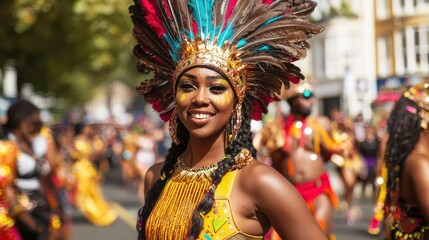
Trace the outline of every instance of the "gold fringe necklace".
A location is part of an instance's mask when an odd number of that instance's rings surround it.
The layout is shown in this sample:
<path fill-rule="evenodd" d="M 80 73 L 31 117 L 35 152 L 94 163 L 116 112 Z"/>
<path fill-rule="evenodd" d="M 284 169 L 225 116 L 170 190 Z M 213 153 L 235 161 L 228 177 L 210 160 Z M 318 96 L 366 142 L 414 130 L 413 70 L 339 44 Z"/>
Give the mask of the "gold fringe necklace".
<path fill-rule="evenodd" d="M 166 184 L 146 224 L 146 231 L 147 239 L 163 239 L 168 240 L 188 239 L 189 234 L 192 224 L 192 215 L 194 210 L 201 201 L 207 192 L 211 190 L 212 186 L 211 174 L 218 168 L 217 163 L 199 168 L 190 168 L 183 163 L 183 154 L 178 159 L 173 175 Z M 221 161 L 229 156 L 224 157 Z"/>

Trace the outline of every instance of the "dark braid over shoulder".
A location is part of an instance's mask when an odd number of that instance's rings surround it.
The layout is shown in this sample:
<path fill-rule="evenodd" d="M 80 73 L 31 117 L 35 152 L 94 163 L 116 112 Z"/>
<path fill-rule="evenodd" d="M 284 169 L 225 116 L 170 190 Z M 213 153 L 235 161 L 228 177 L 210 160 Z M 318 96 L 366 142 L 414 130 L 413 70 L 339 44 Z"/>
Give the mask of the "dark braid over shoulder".
<path fill-rule="evenodd" d="M 388 171 L 388 181 L 387 183 L 388 191 L 395 191 L 395 179 L 401 176 L 402 171 L 402 167 L 408 155 L 411 153 L 419 139 L 422 128 L 420 127 L 421 119 L 416 113 L 412 113 L 410 108 L 418 110 L 421 108 L 412 101 L 402 96 L 395 106 L 389 118 L 388 125 L 388 130 L 389 136 L 385 153 L 385 160 Z M 401 166 L 398 172 L 394 170 L 397 165 Z M 389 194 L 387 194 L 387 201 L 390 200 Z"/>
<path fill-rule="evenodd" d="M 231 156 L 226 158 L 218 163 L 218 167 L 211 175 L 212 179 L 212 183 L 213 191 L 207 191 L 207 193 L 195 210 L 194 210 L 192 218 L 192 227 L 190 233 L 190 239 L 196 239 L 198 236 L 203 226 L 204 221 L 201 215 L 208 213 L 212 208 L 214 201 L 214 190 L 216 186 L 220 183 L 223 177 L 235 164 L 234 159 L 236 155 L 238 155 L 243 148 L 247 148 L 251 152 L 253 157 L 256 158 L 256 150 L 253 145 L 252 138 L 252 134 L 250 128 L 251 117 L 248 112 L 245 108 L 245 104 L 243 107 L 242 124 L 237 135 L 237 136 L 233 142 L 227 146 L 226 154 Z"/>
<path fill-rule="evenodd" d="M 172 144 L 171 148 L 170 148 L 166 157 L 165 163 L 161 171 L 161 179 L 155 182 L 151 189 L 148 192 L 145 200 L 145 204 L 138 212 L 138 218 L 136 227 L 138 232 L 138 239 L 142 240 L 146 239 L 145 228 L 146 222 L 160 195 L 165 185 L 168 180 L 172 175 L 178 157 L 186 150 L 189 139 L 189 133 L 178 117 L 177 122 L 177 136 L 180 142 L 178 145 Z"/>

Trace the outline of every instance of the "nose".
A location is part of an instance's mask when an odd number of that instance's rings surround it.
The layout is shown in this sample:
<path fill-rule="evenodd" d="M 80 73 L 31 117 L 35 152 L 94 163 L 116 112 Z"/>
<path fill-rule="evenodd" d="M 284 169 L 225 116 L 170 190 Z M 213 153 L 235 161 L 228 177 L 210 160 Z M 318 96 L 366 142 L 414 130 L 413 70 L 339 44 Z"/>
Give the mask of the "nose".
<path fill-rule="evenodd" d="M 209 102 L 208 94 L 206 89 L 202 88 L 201 88 L 197 90 L 197 93 L 193 100 L 193 102 L 200 105 L 204 104 L 208 104 Z"/>

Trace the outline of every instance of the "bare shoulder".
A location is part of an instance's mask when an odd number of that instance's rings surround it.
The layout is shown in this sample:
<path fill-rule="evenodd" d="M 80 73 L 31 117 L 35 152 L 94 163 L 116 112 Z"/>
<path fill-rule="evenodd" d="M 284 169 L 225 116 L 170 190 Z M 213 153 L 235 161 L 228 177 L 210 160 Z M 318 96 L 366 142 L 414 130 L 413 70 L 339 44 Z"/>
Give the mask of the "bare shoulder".
<path fill-rule="evenodd" d="M 156 181 L 160 179 L 160 174 L 161 170 L 165 163 L 161 162 L 153 165 L 149 168 L 145 176 L 145 191 L 149 190 L 153 185 Z"/>
<path fill-rule="evenodd" d="M 252 160 L 247 166 L 240 170 L 241 171 L 240 176 L 238 180 L 241 187 L 248 193 L 252 195 L 257 195 L 264 194 L 268 192 L 272 193 L 278 191 L 288 191 L 288 189 L 293 189 L 293 187 L 288 180 L 272 167 L 265 164 L 257 160 Z"/>
<path fill-rule="evenodd" d="M 418 175 L 415 173 L 423 173 L 423 174 L 428 176 L 429 178 L 429 155 L 420 153 L 411 153 L 407 158 L 406 163 L 406 167 L 413 177 L 414 176 Z"/>

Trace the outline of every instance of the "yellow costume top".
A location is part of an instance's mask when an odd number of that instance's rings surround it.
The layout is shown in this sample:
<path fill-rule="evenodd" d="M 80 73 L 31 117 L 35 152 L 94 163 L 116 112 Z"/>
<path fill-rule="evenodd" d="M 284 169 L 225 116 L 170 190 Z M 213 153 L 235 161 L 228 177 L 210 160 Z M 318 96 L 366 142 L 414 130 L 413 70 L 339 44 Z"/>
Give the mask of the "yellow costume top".
<path fill-rule="evenodd" d="M 194 169 L 187 169 L 179 164 L 172 177 L 167 183 L 162 192 L 146 223 L 146 239 L 152 240 L 156 239 L 169 240 L 167 239 L 175 240 L 188 239 L 189 232 L 192 225 L 191 219 L 194 210 L 204 196 L 205 192 L 210 188 L 211 181 L 208 174 L 204 175 L 196 175 Z M 235 224 L 229 200 L 233 184 L 238 171 L 237 169 L 225 174 L 215 191 L 215 202 L 213 205 L 212 210 L 203 216 L 204 220 L 203 227 L 197 239 L 209 240 L 222 239 L 250 239 L 262 239 L 262 236 L 254 236 L 246 234 L 240 231 Z M 205 172 L 211 168 L 217 167 L 217 165 L 212 165 L 204 168 Z"/>
<path fill-rule="evenodd" d="M 10 207 L 7 200 L 6 188 L 13 183 L 16 176 L 15 175 L 16 158 L 19 153 L 19 150 L 15 143 L 11 141 L 0 141 L 0 236 L 4 237 L 4 239 L 21 239 L 16 236 L 16 238 L 14 237 L 15 233 L 12 233 L 11 230 L 15 223 L 10 215 L 11 211 L 12 213 L 17 210 Z"/>

